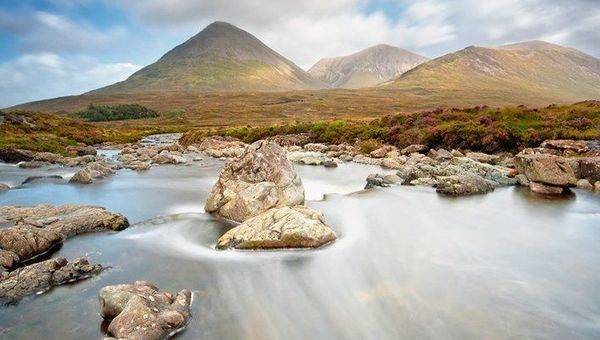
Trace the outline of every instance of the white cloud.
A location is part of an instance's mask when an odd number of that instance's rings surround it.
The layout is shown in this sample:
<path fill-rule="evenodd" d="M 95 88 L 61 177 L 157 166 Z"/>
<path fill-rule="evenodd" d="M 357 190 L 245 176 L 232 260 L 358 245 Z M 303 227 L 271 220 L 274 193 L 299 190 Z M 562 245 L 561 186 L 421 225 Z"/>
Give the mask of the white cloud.
<path fill-rule="evenodd" d="M 100 63 L 96 60 L 88 57 L 80 56 L 64 58 L 53 53 L 45 52 L 44 53 L 26 54 L 17 59 L 0 64 L 0 107 L 5 107 L 28 101 L 82 93 L 93 89 L 111 84 L 125 79 L 130 75 L 142 67 L 138 65 L 129 63 Z"/>

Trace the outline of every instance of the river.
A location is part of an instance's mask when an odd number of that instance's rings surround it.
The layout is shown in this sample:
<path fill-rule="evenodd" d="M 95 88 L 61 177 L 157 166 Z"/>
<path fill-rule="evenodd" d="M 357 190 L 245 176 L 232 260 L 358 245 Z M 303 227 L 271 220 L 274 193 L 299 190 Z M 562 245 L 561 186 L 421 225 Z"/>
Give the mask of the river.
<path fill-rule="evenodd" d="M 73 185 L 59 178 L 34 182 L 0 194 L 0 205 L 66 204 L 71 203 L 99 205 L 128 217 L 133 226 L 119 233 L 108 232 L 84 235 L 68 240 L 53 256 L 77 257 L 86 256 L 92 261 L 113 267 L 94 278 L 54 288 L 50 292 L 23 300 L 17 304 L 0 308 L 0 337 L 16 339 L 96 339 L 102 337 L 103 324 L 96 295 L 102 286 L 144 279 L 172 293 L 186 287 L 193 291 L 192 319 L 178 339 L 379 339 L 417 338 L 421 339 L 600 338 L 600 196 L 577 190 L 576 195 L 565 199 L 543 199 L 517 187 L 500 188 L 489 194 L 462 198 L 443 198 L 430 188 L 402 186 L 361 191 L 367 175 L 381 168 L 348 162 L 335 169 L 310 166 L 295 166 L 306 189 L 307 205 L 322 211 L 339 238 L 336 242 L 317 250 L 259 251 L 217 251 L 213 247 L 219 236 L 231 227 L 205 214 L 202 208 L 224 162 L 209 158 L 189 166 L 156 166 L 144 174 L 126 170 L 92 185 Z M 0 164 L 0 181 L 15 185 L 30 175 L 67 176 L 75 171 L 58 167 L 27 170 Z"/>

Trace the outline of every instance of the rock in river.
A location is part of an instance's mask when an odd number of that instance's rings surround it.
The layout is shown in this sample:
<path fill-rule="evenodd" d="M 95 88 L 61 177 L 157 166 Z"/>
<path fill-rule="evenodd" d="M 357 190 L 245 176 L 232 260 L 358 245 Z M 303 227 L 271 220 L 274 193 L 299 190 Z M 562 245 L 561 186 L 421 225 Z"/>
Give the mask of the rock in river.
<path fill-rule="evenodd" d="M 186 326 L 190 316 L 191 292 L 186 289 L 182 290 L 175 295 L 165 292 L 159 292 L 158 288 L 144 281 L 137 281 L 133 284 L 125 284 L 109 286 L 102 288 L 99 293 L 99 299 L 101 314 L 104 319 L 111 320 L 107 330 L 109 335 L 119 339 L 139 339 L 156 340 L 168 338 Z"/>
<path fill-rule="evenodd" d="M 303 204 L 304 200 L 304 190 L 301 180 L 294 171 L 292 166 L 286 157 L 286 153 L 284 149 L 275 143 L 262 140 L 254 143 L 246 148 L 241 156 L 230 160 L 224 167 L 205 205 L 206 211 L 234 221 L 241 222 L 250 217 L 255 216 L 274 207 L 292 206 Z"/>
<path fill-rule="evenodd" d="M 256 249 L 289 248 L 315 248 L 335 240 L 335 233 L 327 226 L 321 213 L 305 206 L 274 208 L 247 220 L 238 226 L 230 230 L 218 240 L 217 248 Z"/>
<path fill-rule="evenodd" d="M 70 262 L 66 258 L 59 257 L 26 266 L 15 270 L 9 273 L 0 280 L 0 302 L 4 304 L 14 302 L 26 296 L 41 292 L 51 288 L 68 282 L 79 281 L 101 272 L 103 268 L 100 264 L 90 264 L 85 258 L 80 258 Z"/>
<path fill-rule="evenodd" d="M 453 196 L 462 196 L 487 193 L 494 190 L 494 183 L 478 175 L 472 174 L 464 174 L 462 175 L 458 175 L 439 177 L 437 179 L 436 191 L 441 194 Z"/>
<path fill-rule="evenodd" d="M 7 226 L 0 230 L 0 249 L 3 250 L 0 257 L 4 259 L 15 258 L 14 265 L 44 253 L 68 238 L 78 234 L 108 229 L 113 230 L 122 230 L 129 226 L 127 219 L 119 214 L 112 213 L 100 207 L 75 205 L 54 206 L 50 205 L 40 205 L 31 207 L 6 206 L 0 208 L 0 226 Z"/>
<path fill-rule="evenodd" d="M 518 171 L 526 176 L 530 180 L 528 181 L 543 183 L 556 186 L 575 186 L 577 182 L 577 177 L 572 167 L 566 159 L 562 157 L 548 154 L 529 154 L 519 153 L 515 158 L 515 165 Z"/>

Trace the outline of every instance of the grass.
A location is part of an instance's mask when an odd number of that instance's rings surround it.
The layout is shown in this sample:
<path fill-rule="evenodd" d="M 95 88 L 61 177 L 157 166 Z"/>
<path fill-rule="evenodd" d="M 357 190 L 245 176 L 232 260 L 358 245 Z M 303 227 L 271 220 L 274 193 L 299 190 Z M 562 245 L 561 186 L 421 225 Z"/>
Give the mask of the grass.
<path fill-rule="evenodd" d="M 545 139 L 600 139 L 600 103 L 596 101 L 588 101 L 571 105 L 559 106 L 552 105 L 541 109 L 533 109 L 522 106 L 512 106 L 501 108 L 492 108 L 481 106 L 464 109 L 441 109 L 428 110 L 407 114 L 394 114 L 368 121 L 337 120 L 322 122 L 299 122 L 263 127 L 254 127 L 248 126 L 189 131 L 182 139 L 183 144 L 192 144 L 211 134 L 230 136 L 249 142 L 280 134 L 310 133 L 312 142 L 341 143 L 359 143 L 360 149 L 372 149 L 379 143 L 386 143 L 402 147 L 412 144 L 423 144 L 436 148 L 443 147 L 449 149 L 467 149 L 487 152 L 516 151 L 525 147 L 537 146 Z"/>
<path fill-rule="evenodd" d="M 466 109 L 450 108 L 429 109 L 405 113 L 392 110 L 390 114 L 383 115 L 372 112 L 358 111 L 331 114 L 330 100 L 327 93 L 313 93 L 311 101 L 317 103 L 320 95 L 325 112 L 302 107 L 305 96 L 297 93 L 293 95 L 257 96 L 253 101 L 262 102 L 261 107 L 274 108 L 264 111 L 250 105 L 242 108 L 244 101 L 238 101 L 233 107 L 240 111 L 238 115 L 226 111 L 233 104 L 229 101 L 221 101 L 222 107 L 199 117 L 184 109 L 168 110 L 154 118 L 98 122 L 86 122 L 71 116 L 36 112 L 16 111 L 1 114 L 5 121 L 0 127 L 0 147 L 15 147 L 33 150 L 63 153 L 66 146 L 78 143 L 95 144 L 105 142 L 121 143 L 134 142 L 147 135 L 161 133 L 186 132 L 181 142 L 188 144 L 197 143 L 207 135 L 222 135 L 235 137 L 250 142 L 279 134 L 309 133 L 312 142 L 339 143 L 358 143 L 362 150 L 372 150 L 383 142 L 401 147 L 417 143 L 435 147 L 468 149 L 487 152 L 515 151 L 524 147 L 537 146 L 545 139 L 600 139 L 600 101 L 590 101 L 569 105 L 552 105 L 538 109 L 512 105 L 499 108 L 475 106 Z M 343 96 L 349 105 L 356 107 L 368 100 L 378 101 L 378 98 L 355 98 Z M 214 95 L 222 100 L 223 93 Z M 301 113 L 288 114 L 295 109 Z"/>

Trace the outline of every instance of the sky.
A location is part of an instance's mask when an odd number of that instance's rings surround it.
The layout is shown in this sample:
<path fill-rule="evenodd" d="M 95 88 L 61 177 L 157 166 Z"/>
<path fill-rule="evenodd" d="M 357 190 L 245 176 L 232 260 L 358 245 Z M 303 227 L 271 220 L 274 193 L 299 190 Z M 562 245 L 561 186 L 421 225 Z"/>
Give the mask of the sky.
<path fill-rule="evenodd" d="M 379 43 L 391 44 L 433 58 L 473 45 L 494 46 L 529 40 L 542 40 L 575 48 L 600 58 L 600 0 L 314 0 L 239 0 L 233 1 L 167 0 L 0 0 L 0 108 L 30 101 L 79 94 L 123 80 L 142 67 L 155 61 L 168 51 L 197 33 L 213 21 L 226 21 L 252 33 L 272 48 L 306 70 L 321 58 L 346 55 Z"/>

